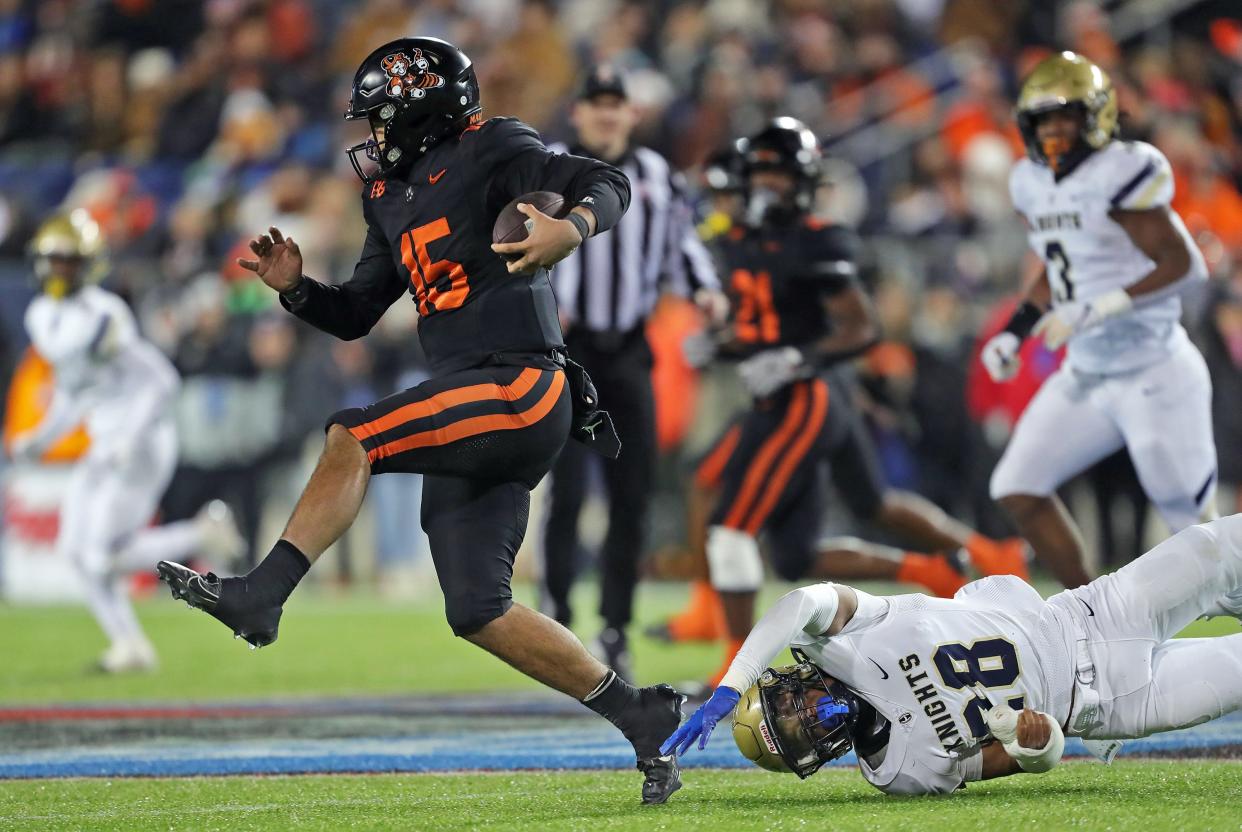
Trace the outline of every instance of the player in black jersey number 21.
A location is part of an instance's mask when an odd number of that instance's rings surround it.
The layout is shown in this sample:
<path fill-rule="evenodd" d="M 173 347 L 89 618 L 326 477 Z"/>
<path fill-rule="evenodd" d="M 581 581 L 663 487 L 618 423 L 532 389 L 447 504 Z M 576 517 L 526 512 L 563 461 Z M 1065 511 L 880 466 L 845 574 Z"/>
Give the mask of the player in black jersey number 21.
<path fill-rule="evenodd" d="M 629 204 L 629 183 L 621 172 L 596 160 L 551 153 L 531 128 L 512 118 L 481 119 L 478 84 L 469 58 L 451 44 L 432 38 L 407 38 L 386 44 L 372 53 L 356 72 L 347 119 L 367 119 L 374 138 L 348 151 L 363 184 L 362 204 L 369 231 L 351 280 L 333 287 L 304 276 L 298 245 L 273 228 L 250 243 L 257 259 L 238 261 L 280 293 L 280 303 L 294 315 L 344 340 L 363 337 L 391 305 L 407 293 L 420 312 L 419 338 L 434 374 L 431 380 L 366 407 L 343 410 L 328 418 L 324 452 L 283 533 L 265 560 L 245 576 L 220 579 L 163 561 L 158 568 L 176 596 L 209 613 L 256 647 L 275 641 L 283 603 L 309 567 L 354 521 L 371 475 L 386 472 L 424 473 L 422 516 L 453 631 L 546 685 L 575 697 L 616 725 L 636 748 L 644 803 L 662 803 L 681 785 L 675 757 L 660 757 L 658 745 L 680 721 L 681 697 L 666 685 L 637 690 L 593 658 L 567 629 L 512 600 L 510 582 L 514 559 L 526 530 L 530 491 L 547 472 L 570 433 L 587 441 L 599 441 L 594 389 L 577 366 L 567 361 L 547 270 L 589 235 L 613 227 Z M 491 246 L 491 230 L 502 207 L 519 195 L 540 190 L 561 193 L 574 208 L 566 220 L 553 219 L 526 205 L 532 231 L 524 242 Z"/>

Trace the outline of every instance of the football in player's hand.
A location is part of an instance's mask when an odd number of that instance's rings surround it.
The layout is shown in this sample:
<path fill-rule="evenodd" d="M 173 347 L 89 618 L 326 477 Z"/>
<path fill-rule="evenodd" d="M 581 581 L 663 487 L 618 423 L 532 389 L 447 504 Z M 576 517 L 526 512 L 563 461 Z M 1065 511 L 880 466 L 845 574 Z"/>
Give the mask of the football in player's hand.
<path fill-rule="evenodd" d="M 500 212 L 493 227 L 492 244 L 521 242 L 526 239 L 532 227 L 532 220 L 517 209 L 519 203 L 529 204 L 550 217 L 561 219 L 566 211 L 566 202 L 561 194 L 548 191 L 536 191 L 519 196 L 508 203 Z M 508 255 L 514 259 L 519 259 L 513 255 Z"/>

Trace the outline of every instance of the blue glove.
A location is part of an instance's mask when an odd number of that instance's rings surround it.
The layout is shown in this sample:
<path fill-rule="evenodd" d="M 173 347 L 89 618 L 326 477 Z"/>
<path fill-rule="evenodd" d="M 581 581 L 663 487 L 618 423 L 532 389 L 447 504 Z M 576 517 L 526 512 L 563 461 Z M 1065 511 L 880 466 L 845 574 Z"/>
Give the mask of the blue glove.
<path fill-rule="evenodd" d="M 697 737 L 699 750 L 705 749 L 712 732 L 719 721 L 730 714 L 740 699 L 740 693 L 732 688 L 722 686 L 717 688 L 709 699 L 694 712 L 689 719 L 670 736 L 660 748 L 660 753 L 664 755 L 675 752 L 679 757 L 688 751 Z"/>

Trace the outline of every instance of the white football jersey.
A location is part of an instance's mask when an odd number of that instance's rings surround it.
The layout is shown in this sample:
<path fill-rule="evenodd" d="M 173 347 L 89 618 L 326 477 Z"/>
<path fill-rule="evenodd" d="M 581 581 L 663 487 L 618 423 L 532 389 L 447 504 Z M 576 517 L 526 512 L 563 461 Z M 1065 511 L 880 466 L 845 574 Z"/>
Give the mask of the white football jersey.
<path fill-rule="evenodd" d="M 148 396 L 167 398 L 180 381 L 175 369 L 162 353 L 139 335 L 132 312 L 120 297 L 96 286 L 87 286 L 62 300 L 40 294 L 27 308 L 24 325 L 36 351 L 54 367 L 57 395 L 66 397 L 84 419 L 94 447 L 106 446 L 110 439 L 146 431 L 151 427 L 149 417 L 145 422 L 134 414 L 144 412 L 135 402 Z M 161 409 L 152 416 L 165 416 Z"/>
<path fill-rule="evenodd" d="M 979 753 L 979 743 L 989 736 L 975 684 L 982 685 L 991 701 L 1043 711 L 1063 723 L 1070 713 L 1070 651 L 1060 619 L 1032 587 L 1014 576 L 984 577 L 962 588 L 951 601 L 918 594 L 891 596 L 858 612 L 841 633 L 826 639 L 807 636 L 794 642 L 816 665 L 864 698 L 890 722 L 890 739 L 883 754 L 858 761 L 862 774 L 873 786 L 892 794 L 948 793 L 960 787 L 967 778 L 967 760 Z"/>
<path fill-rule="evenodd" d="M 1027 221 L 1029 245 L 1045 264 L 1055 306 L 1066 302 L 1087 300 L 1118 288 L 1125 288 L 1141 280 L 1155 265 L 1130 239 L 1125 230 L 1108 216 L 1112 210 L 1146 210 L 1169 205 L 1175 190 L 1169 162 L 1158 149 L 1144 142 L 1114 141 L 1092 153 L 1058 183 L 1050 168 L 1025 158 L 1016 163 L 1009 178 L 1012 203 Z M 1168 355 L 1176 342 L 1188 338 L 1180 325 L 1181 301 L 1175 294 L 1157 301 L 1140 303 L 1132 310 L 1075 335 L 1068 344 L 1067 360 L 1074 369 L 1100 374 L 1125 372 L 1155 363 Z M 1197 247 L 1175 212 L 1169 216 L 1193 254 Z"/>

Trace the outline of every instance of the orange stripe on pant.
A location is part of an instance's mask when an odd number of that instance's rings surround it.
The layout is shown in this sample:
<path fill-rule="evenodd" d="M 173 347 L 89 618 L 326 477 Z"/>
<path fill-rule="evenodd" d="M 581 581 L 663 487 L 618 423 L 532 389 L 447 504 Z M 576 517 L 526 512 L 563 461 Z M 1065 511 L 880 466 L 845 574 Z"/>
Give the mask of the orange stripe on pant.
<path fill-rule="evenodd" d="M 525 411 L 512 414 L 488 415 L 465 418 L 440 428 L 419 432 L 387 443 L 368 452 L 369 460 L 373 463 L 380 459 L 417 448 L 442 445 L 488 432 L 519 429 L 532 425 L 546 416 L 556 404 L 565 384 L 564 372 L 556 371 L 550 387 L 537 402 Z M 533 370 L 537 374 L 541 371 Z"/>
<path fill-rule="evenodd" d="M 751 505 L 779 452 L 794 435 L 804 418 L 807 407 L 807 392 L 805 384 L 800 383 L 795 386 L 786 415 L 779 427 L 760 447 L 747 471 L 740 490 L 722 524 L 730 528 L 741 530 L 747 507 Z"/>
<path fill-rule="evenodd" d="M 535 368 L 525 368 L 509 385 L 501 386 L 492 382 L 447 390 L 420 401 L 410 403 L 368 422 L 348 429 L 360 442 L 365 438 L 377 435 L 402 424 L 439 413 L 453 406 L 489 400 L 517 400 L 530 391 L 540 377 L 541 371 Z"/>
<path fill-rule="evenodd" d="M 810 414 L 805 425 L 776 469 L 765 492 L 744 526 L 744 530 L 753 536 L 757 534 L 775 506 L 777 501 L 786 488 L 795 469 L 811 449 L 823 426 L 828 409 L 829 399 L 828 386 L 822 381 L 816 380 L 811 383 L 811 395 Z"/>
<path fill-rule="evenodd" d="M 737 446 L 740 439 L 741 431 L 740 425 L 735 425 L 724 435 L 722 439 L 700 464 L 695 475 L 696 484 L 703 488 L 711 488 L 718 485 L 727 463 Z"/>

